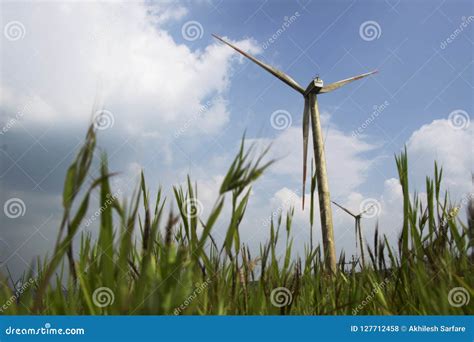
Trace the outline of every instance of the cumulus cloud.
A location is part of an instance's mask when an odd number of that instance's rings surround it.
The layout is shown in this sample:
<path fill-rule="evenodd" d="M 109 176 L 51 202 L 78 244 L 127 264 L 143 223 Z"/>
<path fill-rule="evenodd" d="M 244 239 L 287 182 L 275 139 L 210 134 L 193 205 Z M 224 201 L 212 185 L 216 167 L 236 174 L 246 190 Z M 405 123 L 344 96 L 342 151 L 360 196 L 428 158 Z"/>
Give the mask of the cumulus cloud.
<path fill-rule="evenodd" d="M 410 175 L 413 176 L 418 185 L 424 185 L 424 175 L 433 175 L 434 165 L 435 159 L 443 168 L 444 180 L 444 184 L 447 190 L 455 197 L 470 191 L 471 187 L 471 175 L 473 163 L 472 143 L 474 129 L 472 125 L 464 128 L 455 128 L 449 120 L 434 120 L 434 121 L 421 127 L 413 133 L 407 142 L 407 149 L 409 157 L 409 163 Z"/>
<path fill-rule="evenodd" d="M 407 141 L 408 162 L 411 194 L 416 191 L 422 203 L 426 203 L 425 176 L 433 177 L 435 160 L 443 167 L 443 188 L 448 191 L 453 205 L 457 205 L 464 196 L 472 190 L 471 177 L 473 156 L 472 151 L 472 128 L 457 129 L 447 120 L 436 120 L 415 130 Z M 403 215 L 403 198 L 402 189 L 398 179 L 390 178 L 384 181 L 384 189 L 380 199 L 382 210 L 379 220 L 381 231 L 394 240 L 401 231 Z M 465 218 L 460 215 L 461 220 Z"/>
<path fill-rule="evenodd" d="M 339 196 L 331 196 L 343 206 L 356 214 L 361 211 L 361 204 L 369 199 L 377 202 L 379 207 L 376 216 L 363 218 L 362 227 L 369 246 L 373 244 L 372 237 L 378 222 L 380 236 L 384 233 L 392 244 L 396 244 L 402 227 L 403 217 L 403 198 L 402 189 L 398 178 L 389 178 L 383 181 L 383 192 L 372 197 L 363 194 L 367 172 L 371 169 L 372 161 L 363 157 L 362 152 L 376 148 L 358 139 L 350 141 L 351 137 L 336 129 L 328 130 L 327 156 L 329 173 L 332 179 L 346 179 L 341 185 L 338 181 L 331 185 L 331 191 Z M 422 202 L 425 202 L 425 176 L 432 176 L 435 159 L 444 169 L 444 184 L 454 202 L 458 201 L 467 192 L 471 191 L 472 153 L 472 128 L 454 129 L 448 120 L 436 120 L 431 123 L 423 126 L 413 132 L 406 144 L 408 149 L 411 193 L 416 190 Z M 271 212 L 285 214 L 291 207 L 295 207 L 295 225 L 302 227 L 302 232 L 307 231 L 309 213 L 301 210 L 301 192 L 284 187 L 275 192 L 270 201 Z M 354 239 L 354 219 L 338 208 L 333 206 L 333 216 L 337 251 L 345 250 L 347 254 L 356 253 Z M 299 151 L 299 130 L 289 129 L 274 140 L 275 150 L 291 152 L 295 147 Z M 283 166 L 275 166 L 275 172 L 287 175 L 299 176 L 301 160 L 301 151 L 282 160 Z M 320 225 L 319 214 L 315 215 L 316 238 L 321 242 L 319 230 Z M 306 202 L 309 203 L 309 195 L 306 193 Z M 339 167 L 331 170 L 331 164 Z M 315 201 L 316 213 L 319 204 Z M 331 139 L 335 142 L 331 150 Z"/>
<path fill-rule="evenodd" d="M 100 103 L 114 114 L 116 130 L 125 130 L 129 134 L 151 135 L 158 132 L 170 136 L 186 122 L 198 116 L 199 130 L 190 130 L 208 134 L 216 132 L 228 122 L 230 115 L 223 94 L 227 89 L 231 72 L 231 50 L 217 43 L 194 50 L 179 41 L 182 37 L 175 38 L 163 27 L 165 23 L 183 18 L 187 12 L 183 6 L 170 3 L 149 4 L 138 2 L 134 3 L 47 3 L 22 5 L 18 4 L 4 4 L 3 21 L 18 20 L 25 26 L 25 37 L 20 41 L 10 41 L 2 36 L 2 43 L 6 48 L 2 49 L 1 108 L 13 113 L 30 101 L 32 108 L 24 118 L 25 124 L 32 126 L 39 124 L 73 125 L 79 122 L 86 123 L 91 117 L 90 111 L 98 95 Z M 248 40 L 238 42 L 243 48 L 258 52 L 255 44 Z M 200 110 L 207 103 L 206 111 Z"/>
<path fill-rule="evenodd" d="M 24 27 L 22 40 L 9 40 L 6 34 L 1 34 L 0 125 L 5 127 L 8 122 L 8 132 L 0 136 L 6 149 L 0 155 L 2 170 L 2 198 L 6 200 L 17 192 L 19 185 L 24 183 L 22 197 L 28 203 L 41 196 L 51 198 L 42 214 L 56 213 L 61 207 L 60 190 L 67 165 L 73 157 L 86 128 L 93 116 L 91 108 L 104 108 L 112 113 L 114 125 L 105 131 L 99 131 L 99 146 L 109 153 L 110 168 L 121 173 L 112 179 L 114 188 L 126 196 L 136 188 L 139 172 L 143 168 L 153 192 L 159 184 L 165 185 L 167 193 L 173 185 L 185 179 L 189 164 L 186 156 L 203 149 L 195 139 L 212 137 L 228 124 L 230 117 L 227 98 L 227 91 L 235 62 L 241 61 L 232 50 L 204 35 L 199 41 L 188 42 L 181 32 L 181 27 L 189 18 L 187 7 L 172 1 L 155 3 L 145 2 L 96 2 L 2 3 L 1 28 L 8 22 L 19 22 Z M 201 184 L 204 206 L 210 207 L 220 164 L 208 165 L 205 173 L 197 173 L 198 180 L 210 180 Z M 55 239 L 50 239 L 48 248 L 40 244 L 23 252 L 23 257 L 28 260 L 37 255 L 44 255 Z M 235 42 L 256 55 L 261 51 L 254 41 L 248 39 Z M 15 231 L 28 232 L 28 226 L 8 221 L 8 238 Z M 42 221 L 32 204 L 28 219 Z M 55 235 L 56 224 L 51 224 L 50 238 Z M 184 153 L 177 147 L 178 143 L 189 147 Z M 18 162 L 18 167 L 9 167 L 14 159 Z"/>

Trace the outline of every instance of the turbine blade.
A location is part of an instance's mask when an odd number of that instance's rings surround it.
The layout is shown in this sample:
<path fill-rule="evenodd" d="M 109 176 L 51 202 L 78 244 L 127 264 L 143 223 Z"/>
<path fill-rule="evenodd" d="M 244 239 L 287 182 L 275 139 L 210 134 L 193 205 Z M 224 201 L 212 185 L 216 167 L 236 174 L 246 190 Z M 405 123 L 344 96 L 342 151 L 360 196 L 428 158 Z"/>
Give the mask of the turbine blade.
<path fill-rule="evenodd" d="M 354 214 L 350 211 L 336 202 L 334 201 L 330 201 L 341 209 L 345 211 L 347 213 L 355 218 L 356 218 L 356 215 Z"/>
<path fill-rule="evenodd" d="M 302 208 L 304 211 L 305 199 L 305 189 L 307 166 L 308 139 L 309 137 L 309 123 L 310 115 L 309 100 L 306 96 L 305 99 L 303 118 L 303 177 Z"/>
<path fill-rule="evenodd" d="M 375 70 L 370 72 L 356 76 L 346 79 L 335 82 L 321 88 L 319 92 L 320 93 L 326 93 L 337 89 L 343 86 L 356 80 L 358 80 L 378 72 L 379 71 Z"/>
<path fill-rule="evenodd" d="M 258 65 L 263 68 L 282 81 L 294 89 L 303 94 L 304 90 L 295 80 L 281 71 L 257 59 L 256 58 L 240 49 L 226 41 L 222 38 L 212 33 L 212 36 L 235 50 Z"/>

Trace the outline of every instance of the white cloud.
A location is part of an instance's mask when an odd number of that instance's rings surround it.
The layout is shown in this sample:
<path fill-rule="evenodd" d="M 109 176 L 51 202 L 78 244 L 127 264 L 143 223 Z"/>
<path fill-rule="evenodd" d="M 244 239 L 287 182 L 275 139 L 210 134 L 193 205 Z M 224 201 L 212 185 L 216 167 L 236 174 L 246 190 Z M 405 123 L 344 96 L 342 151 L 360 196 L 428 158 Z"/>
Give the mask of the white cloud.
<path fill-rule="evenodd" d="M 413 132 L 407 142 L 410 194 L 411 199 L 415 190 L 422 204 L 426 204 L 425 176 L 433 177 L 435 159 L 443 168 L 443 188 L 447 190 L 453 203 L 457 203 L 467 192 L 471 191 L 471 177 L 473 156 L 472 151 L 472 127 L 461 129 L 454 129 L 448 120 L 435 120 L 431 123 L 424 125 Z M 383 192 L 378 199 L 381 204 L 382 211 L 378 217 L 366 220 L 366 237 L 371 237 L 374 231 L 376 221 L 378 220 L 380 233 L 387 235 L 392 244 L 396 244 L 402 228 L 403 218 L 403 198 L 402 189 L 398 178 L 385 179 Z M 349 208 L 357 208 L 357 203 L 346 203 Z"/>
<path fill-rule="evenodd" d="M 448 120 L 434 120 L 432 123 L 424 125 L 419 129 L 414 132 L 407 142 L 407 147 L 409 159 L 409 167 L 410 173 L 415 179 L 420 186 L 424 185 L 424 175 L 432 176 L 433 174 L 435 159 L 443 168 L 444 176 L 443 178 L 445 187 L 456 196 L 466 192 L 470 190 L 473 159 L 472 144 L 474 131 L 472 125 L 464 129 L 454 129 Z"/>
<path fill-rule="evenodd" d="M 184 44 L 180 44 L 162 27 L 163 23 L 183 18 L 187 12 L 184 7 L 167 2 L 150 5 L 138 2 L 122 3 L 47 3 L 22 5 L 18 4 L 3 4 L 3 21 L 19 20 L 26 29 L 25 37 L 18 41 L 9 41 L 2 35 L 2 76 L 0 86 L 2 90 L 1 108 L 15 112 L 31 99 L 41 104 L 41 110 L 31 110 L 24 118 L 26 124 L 31 126 L 44 123 L 62 126 L 80 123 L 86 124 L 91 117 L 90 111 L 97 95 L 104 107 L 114 114 L 116 130 L 126 129 L 128 134 L 138 133 L 150 136 L 158 132 L 171 138 L 173 132 L 185 122 L 196 116 L 202 106 L 211 99 L 209 108 L 199 118 L 200 133 L 215 133 L 228 122 L 230 114 L 223 96 L 228 87 L 233 51 L 221 44 L 215 43 L 194 51 Z M 238 42 L 243 48 L 258 52 L 255 44 L 248 40 Z"/>
<path fill-rule="evenodd" d="M 436 120 L 413 132 L 407 143 L 410 177 L 410 192 L 417 191 L 421 201 L 425 202 L 425 176 L 432 176 L 434 161 L 437 160 L 444 170 L 444 185 L 450 192 L 451 199 L 455 201 L 471 189 L 472 141 L 472 129 L 453 129 L 447 120 Z M 359 139 L 345 134 L 336 128 L 328 129 L 326 146 L 328 165 L 328 172 L 330 176 L 332 197 L 354 213 L 358 213 L 363 200 L 369 197 L 363 195 L 366 177 L 372 166 L 372 161 L 363 157 L 362 153 L 376 147 Z M 402 227 L 403 217 L 403 198 L 402 189 L 398 178 L 389 178 L 384 181 L 382 193 L 374 198 L 380 203 L 381 212 L 375 217 L 362 219 L 363 233 L 370 247 L 372 242 L 377 220 L 379 224 L 379 236 L 386 235 L 393 246 L 395 246 Z M 301 175 L 301 131 L 295 128 L 290 128 L 275 138 L 273 150 L 278 151 L 279 155 L 289 155 L 273 166 L 274 173 L 294 176 L 297 180 Z M 301 211 L 301 200 L 300 191 L 285 187 L 276 191 L 270 201 L 270 212 L 285 213 L 293 205 L 295 209 L 295 225 L 301 226 L 304 233 L 309 224 L 307 211 Z M 337 251 L 344 249 L 347 254 L 356 253 L 355 249 L 353 226 L 355 220 L 338 208 L 333 207 L 333 216 Z M 316 236 L 320 236 L 319 226 L 318 204 L 316 200 L 315 226 L 317 230 Z M 309 194 L 305 200 L 309 204 Z"/>
<path fill-rule="evenodd" d="M 426 204 L 425 176 L 433 177 L 435 159 L 443 168 L 443 188 L 447 190 L 453 203 L 458 203 L 462 196 L 471 190 L 471 168 L 473 156 L 472 151 L 472 128 L 460 129 L 454 129 L 447 120 L 435 120 L 431 123 L 424 125 L 413 132 L 407 143 L 409 178 L 411 198 L 414 191 L 416 191 L 422 204 Z M 381 232 L 392 238 L 398 237 L 402 227 L 403 217 L 403 198 L 402 189 L 398 179 L 392 177 L 384 182 L 384 190 L 380 198 L 382 206 L 382 212 L 379 218 Z"/>
<path fill-rule="evenodd" d="M 187 160 L 182 153 L 189 154 L 201 147 L 199 138 L 217 133 L 229 123 L 230 115 L 226 94 L 233 71 L 233 62 L 241 60 L 231 49 L 213 40 L 205 29 L 201 41 L 187 42 L 181 35 L 181 23 L 195 18 L 186 17 L 187 9 L 174 2 L 130 2 L 122 3 L 100 2 L 94 3 L 67 2 L 15 3 L 2 3 L 1 28 L 9 21 L 20 21 L 25 28 L 24 38 L 13 42 L 1 34 L 0 120 L 15 117 L 21 112 L 21 125 L 15 125 L 4 138 L 23 135 L 26 131 L 39 134 L 48 131 L 47 141 L 54 141 L 61 132 L 66 131 L 73 141 L 81 138 L 92 115 L 91 110 L 96 103 L 113 113 L 115 126 L 99 133 L 99 146 L 109 152 L 110 169 L 121 173 L 112 179 L 114 190 L 120 190 L 124 196 L 129 196 L 138 185 L 140 169 L 144 168 L 150 191 L 155 192 L 158 184 L 162 184 L 170 202 L 174 202 L 170 186 L 183 180 L 188 170 L 198 181 L 199 193 L 206 215 L 214 202 L 222 176 L 218 176 L 221 171 L 221 160 L 211 156 L 210 165 L 202 165 L 202 173 L 187 169 Z M 186 146 L 192 145 L 191 151 L 179 152 L 174 132 L 190 122 L 186 132 L 194 141 L 178 141 Z M 255 54 L 261 52 L 253 40 L 243 40 L 235 43 Z M 60 208 L 60 195 L 50 188 L 56 201 L 50 203 L 53 208 Z M 25 255 L 29 258 L 46 252 L 38 248 Z M 49 153 L 37 157 L 47 164 Z M 36 193 L 30 191 L 24 198 L 35 197 Z M 48 237 L 54 236 L 57 225 L 51 225 L 53 232 Z"/>
<path fill-rule="evenodd" d="M 158 3 L 152 3 L 148 4 L 149 8 L 149 12 L 152 13 L 156 23 L 162 24 L 172 20 L 178 20 L 184 17 L 188 13 L 188 9 L 182 6 L 177 4 L 176 1 L 168 0 L 163 0 Z"/>

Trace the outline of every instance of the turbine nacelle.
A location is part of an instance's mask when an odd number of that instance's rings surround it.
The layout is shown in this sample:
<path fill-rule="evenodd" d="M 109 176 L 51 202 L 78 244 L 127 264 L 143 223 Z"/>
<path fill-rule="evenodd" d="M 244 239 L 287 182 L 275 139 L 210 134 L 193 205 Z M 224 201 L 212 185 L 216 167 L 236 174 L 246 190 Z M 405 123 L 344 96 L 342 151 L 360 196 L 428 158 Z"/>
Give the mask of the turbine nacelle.
<path fill-rule="evenodd" d="M 313 81 L 312 83 L 316 86 L 322 88 L 324 84 L 322 79 L 318 78 L 320 77 L 318 75 Z"/>
<path fill-rule="evenodd" d="M 311 93 L 317 93 L 319 92 L 322 87 L 323 89 L 324 84 L 323 80 L 318 77 L 320 76 L 316 76 L 309 84 L 306 89 L 304 94 L 305 96 Z"/>

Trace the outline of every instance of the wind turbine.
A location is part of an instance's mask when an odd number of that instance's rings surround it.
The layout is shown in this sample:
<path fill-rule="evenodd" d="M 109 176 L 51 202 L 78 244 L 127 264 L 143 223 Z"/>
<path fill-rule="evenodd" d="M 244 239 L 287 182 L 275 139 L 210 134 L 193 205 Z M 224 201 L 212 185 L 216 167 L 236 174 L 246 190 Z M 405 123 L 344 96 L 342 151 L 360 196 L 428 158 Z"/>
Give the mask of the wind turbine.
<path fill-rule="evenodd" d="M 352 212 L 346 208 L 339 204 L 334 201 L 331 202 L 333 203 L 341 209 L 350 215 L 355 219 L 355 225 L 356 247 L 357 250 L 357 237 L 359 240 L 360 250 L 361 252 L 362 266 L 365 265 L 365 261 L 364 250 L 362 234 L 361 229 L 361 221 L 362 215 L 371 209 L 374 205 L 372 205 L 358 214 L 357 215 Z"/>
<path fill-rule="evenodd" d="M 336 272 L 336 258 L 334 242 L 334 237 L 330 197 L 327 177 L 325 157 L 319 110 L 318 106 L 317 95 L 327 93 L 337 89 L 351 82 L 366 77 L 378 71 L 374 71 L 338 81 L 325 86 L 319 77 L 314 78 L 305 89 L 288 75 L 277 69 L 259 60 L 218 36 L 213 34 L 215 38 L 229 46 L 273 75 L 304 96 L 303 129 L 303 181 L 302 206 L 304 211 L 305 190 L 309 131 L 310 120 L 312 127 L 316 177 L 317 181 L 323 244 L 326 264 L 333 274 Z"/>

